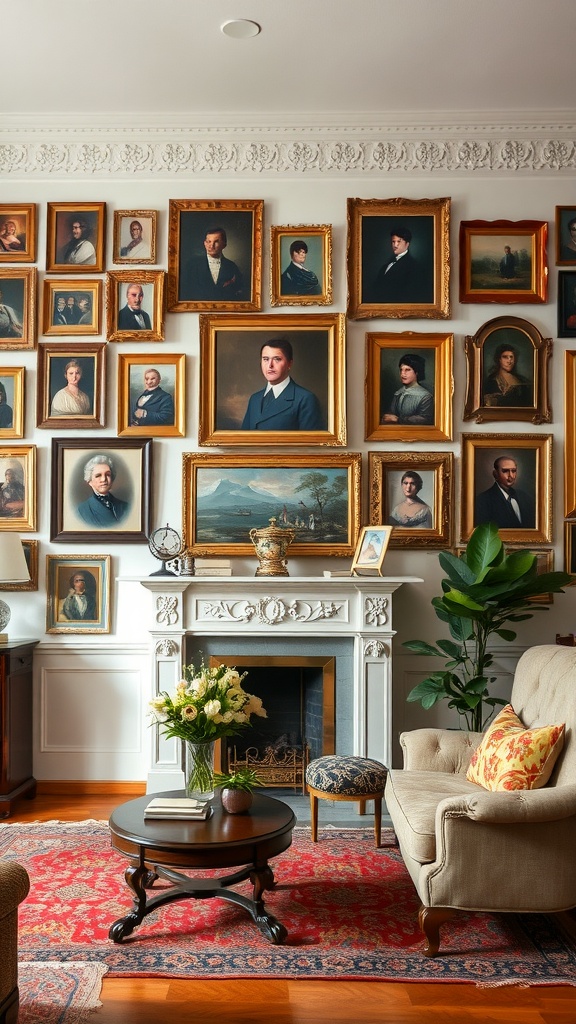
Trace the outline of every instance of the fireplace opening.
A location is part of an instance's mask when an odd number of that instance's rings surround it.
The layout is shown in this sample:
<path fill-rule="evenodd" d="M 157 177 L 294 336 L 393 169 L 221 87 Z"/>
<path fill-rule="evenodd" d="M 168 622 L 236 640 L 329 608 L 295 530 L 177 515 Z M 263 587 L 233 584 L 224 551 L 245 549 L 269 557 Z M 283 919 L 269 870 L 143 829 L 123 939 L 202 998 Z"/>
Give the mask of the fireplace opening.
<path fill-rule="evenodd" d="M 257 772 L 265 788 L 284 788 L 305 789 L 305 770 L 309 761 L 324 754 L 334 753 L 335 745 L 335 659 L 331 657 L 234 655 L 210 655 L 210 665 L 226 664 L 248 674 L 243 684 L 246 690 L 261 698 L 267 713 L 267 718 L 252 717 L 250 727 L 243 733 L 221 741 L 216 754 L 216 766 L 219 771 L 229 771 L 248 766 Z"/>

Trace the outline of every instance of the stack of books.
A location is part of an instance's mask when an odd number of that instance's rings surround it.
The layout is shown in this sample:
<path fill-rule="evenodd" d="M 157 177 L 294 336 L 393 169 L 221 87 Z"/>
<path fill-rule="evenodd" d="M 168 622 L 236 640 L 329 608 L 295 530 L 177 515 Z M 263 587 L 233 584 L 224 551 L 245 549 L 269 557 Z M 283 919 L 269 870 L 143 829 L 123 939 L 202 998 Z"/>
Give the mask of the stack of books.
<path fill-rule="evenodd" d="M 209 559 L 195 558 L 195 575 L 200 576 L 232 576 L 232 566 L 230 559 L 223 559 L 211 558 Z"/>
<path fill-rule="evenodd" d="M 212 813 L 212 808 L 209 802 L 203 802 L 190 798 L 172 798 L 158 797 L 152 799 L 145 808 L 144 815 L 145 819 L 200 820 L 206 820 Z"/>

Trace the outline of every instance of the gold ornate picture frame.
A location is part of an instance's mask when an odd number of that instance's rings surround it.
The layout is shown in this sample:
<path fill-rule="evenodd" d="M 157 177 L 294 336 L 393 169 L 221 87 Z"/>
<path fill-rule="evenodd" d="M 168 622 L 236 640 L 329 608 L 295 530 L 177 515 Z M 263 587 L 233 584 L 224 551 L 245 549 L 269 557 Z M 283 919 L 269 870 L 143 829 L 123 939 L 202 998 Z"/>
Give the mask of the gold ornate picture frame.
<path fill-rule="evenodd" d="M 0 319 L 0 350 L 33 350 L 36 346 L 36 295 L 37 273 L 36 267 L 16 268 L 0 267 Z"/>
<path fill-rule="evenodd" d="M 36 530 L 37 505 L 36 500 L 36 445 L 0 445 L 0 529 L 20 532 Z"/>
<path fill-rule="evenodd" d="M 0 207 L 0 263 L 18 263 L 23 262 L 34 263 L 36 259 L 37 238 L 36 231 L 36 204 L 2 203 Z"/>
<path fill-rule="evenodd" d="M 61 203 L 49 202 L 47 206 L 47 239 L 46 272 L 53 273 L 90 274 L 103 272 L 105 263 L 106 202 L 83 203 L 65 202 Z"/>
<path fill-rule="evenodd" d="M 101 322 L 101 303 L 102 283 L 100 279 L 88 280 L 56 280 L 46 279 L 43 283 L 43 334 L 47 336 L 65 335 L 70 336 L 88 336 L 100 334 Z"/>
<path fill-rule="evenodd" d="M 320 225 L 304 225 L 272 226 L 270 234 L 271 268 L 270 299 L 272 306 L 286 306 L 327 305 L 332 304 L 332 228 L 330 224 Z"/>
<path fill-rule="evenodd" d="M 38 540 L 21 540 L 22 547 L 25 557 L 30 577 L 28 581 L 21 583 L 10 583 L 4 582 L 0 584 L 0 591 L 37 591 L 39 588 L 38 569 L 39 551 L 39 544 Z"/>
<path fill-rule="evenodd" d="M 156 264 L 157 210 L 114 210 L 113 244 L 113 263 L 118 264 L 129 264 L 133 265 Z"/>
<path fill-rule="evenodd" d="M 351 575 L 382 575 L 382 568 L 390 540 L 393 528 L 389 526 L 364 526 L 361 531 L 351 565 Z"/>
<path fill-rule="evenodd" d="M 164 340 L 164 271 L 156 270 L 121 270 L 108 272 L 106 279 L 106 333 L 109 341 L 118 342 L 156 342 Z"/>
<path fill-rule="evenodd" d="M 576 351 L 572 350 L 565 352 L 564 396 L 564 518 L 570 518 L 576 517 Z"/>
<path fill-rule="evenodd" d="M 576 206 L 555 206 L 556 266 L 576 266 Z"/>
<path fill-rule="evenodd" d="M 24 391 L 25 367 L 0 366 L 0 441 L 12 438 L 22 438 L 24 429 Z"/>
<path fill-rule="evenodd" d="M 111 555 L 69 555 L 46 555 L 47 618 L 45 631 L 50 634 L 110 633 L 111 611 Z"/>
<path fill-rule="evenodd" d="M 417 547 L 430 549 L 449 546 L 452 542 L 453 524 L 451 512 L 453 492 L 453 453 L 425 452 L 410 453 L 394 452 L 369 452 L 370 524 L 377 525 L 383 523 L 393 527 L 389 548 Z"/>
<path fill-rule="evenodd" d="M 548 271 L 546 249 L 548 226 L 547 222 L 526 220 L 514 222 L 505 220 L 489 221 L 461 221 L 460 228 L 460 303 L 546 303 L 548 290 Z"/>
<path fill-rule="evenodd" d="M 118 435 L 122 436 L 181 437 L 185 437 L 185 355 L 172 353 L 128 354 L 121 352 L 118 357 Z"/>

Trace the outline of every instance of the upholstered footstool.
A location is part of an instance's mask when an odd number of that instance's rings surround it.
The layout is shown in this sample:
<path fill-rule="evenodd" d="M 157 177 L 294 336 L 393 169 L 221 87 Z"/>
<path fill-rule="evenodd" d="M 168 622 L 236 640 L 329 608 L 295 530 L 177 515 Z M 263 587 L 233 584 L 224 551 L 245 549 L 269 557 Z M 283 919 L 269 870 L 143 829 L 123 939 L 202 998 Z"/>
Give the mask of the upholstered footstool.
<path fill-rule="evenodd" d="M 380 762 L 366 758 L 353 756 L 327 755 L 311 761 L 307 767 L 305 777 L 310 796 L 311 828 L 312 841 L 317 842 L 318 814 L 318 799 L 325 799 L 337 801 L 354 801 L 359 803 L 359 813 L 364 814 L 367 800 L 374 800 L 374 831 L 376 848 L 381 846 L 381 815 L 383 794 L 387 776 L 387 768 Z"/>

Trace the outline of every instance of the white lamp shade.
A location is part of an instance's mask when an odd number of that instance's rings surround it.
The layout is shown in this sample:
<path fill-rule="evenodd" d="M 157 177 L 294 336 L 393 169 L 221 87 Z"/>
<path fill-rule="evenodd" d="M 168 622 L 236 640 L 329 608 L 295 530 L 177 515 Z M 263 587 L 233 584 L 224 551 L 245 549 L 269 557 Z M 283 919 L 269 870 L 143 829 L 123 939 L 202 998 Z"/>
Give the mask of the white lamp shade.
<path fill-rule="evenodd" d="M 30 576 L 21 540 L 18 534 L 0 531 L 0 582 L 16 583 L 29 581 Z"/>

